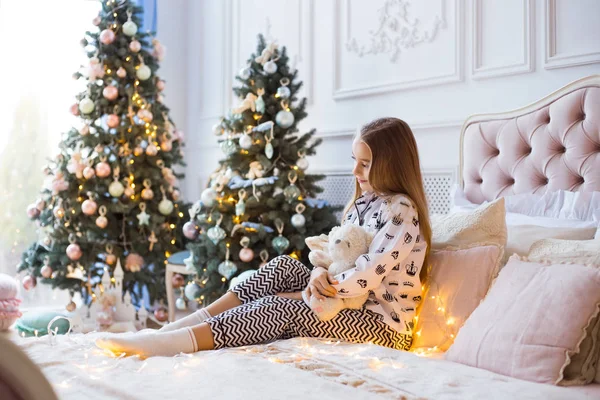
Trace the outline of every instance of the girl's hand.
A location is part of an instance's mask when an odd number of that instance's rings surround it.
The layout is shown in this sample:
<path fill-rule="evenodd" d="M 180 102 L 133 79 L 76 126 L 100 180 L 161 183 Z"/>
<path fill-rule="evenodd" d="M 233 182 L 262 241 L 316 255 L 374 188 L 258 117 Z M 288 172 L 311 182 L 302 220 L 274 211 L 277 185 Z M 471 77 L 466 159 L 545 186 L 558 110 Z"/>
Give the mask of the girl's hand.
<path fill-rule="evenodd" d="M 309 284 L 305 290 L 306 298 L 310 298 L 311 295 L 314 295 L 317 299 L 322 301 L 327 297 L 333 297 L 337 294 L 336 289 L 331 286 L 333 284 L 337 284 L 339 283 L 325 268 L 315 267 L 311 273 Z"/>

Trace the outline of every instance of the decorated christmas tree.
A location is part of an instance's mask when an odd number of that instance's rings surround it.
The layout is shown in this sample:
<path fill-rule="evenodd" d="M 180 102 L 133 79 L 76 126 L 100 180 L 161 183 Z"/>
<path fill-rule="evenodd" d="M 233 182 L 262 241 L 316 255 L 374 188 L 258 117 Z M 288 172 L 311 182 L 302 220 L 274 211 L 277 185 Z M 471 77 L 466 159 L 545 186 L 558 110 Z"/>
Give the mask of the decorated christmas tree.
<path fill-rule="evenodd" d="M 39 199 L 27 209 L 28 216 L 37 222 L 39 238 L 22 256 L 18 271 L 28 271 L 23 282 L 25 288 L 34 287 L 37 280 L 74 293 L 79 291 L 86 300 L 94 297 L 93 291 L 106 270 L 112 276 L 119 257 L 124 266 L 123 288 L 137 300 L 147 288 L 151 300 L 162 299 L 164 294 L 164 271 L 166 260 L 172 253 L 184 247 L 181 229 L 187 210 L 179 200 L 178 181 L 182 176 L 174 171 L 174 167 L 182 164 L 182 136 L 169 117 L 169 109 L 163 102 L 165 82 L 157 76 L 158 64 L 164 54 L 164 48 L 151 34 L 140 32 L 140 16 L 143 10 L 129 0 L 104 0 L 99 14 L 92 22 L 97 28 L 87 32 L 81 42 L 90 61 L 72 76 L 85 82 L 85 90 L 78 94 L 71 110 L 81 123 L 63 134 L 59 153 L 44 170 L 47 179 Z M 71 309 L 75 306 L 72 301 L 66 308 Z"/>
<path fill-rule="evenodd" d="M 297 72 L 289 67 L 286 48 L 279 49 L 276 43 L 268 43 L 259 35 L 257 51 L 235 78 L 242 84 L 233 90 L 242 102 L 214 127 L 214 133 L 219 136 L 220 147 L 226 156 L 212 175 L 207 188 L 202 192 L 200 200 L 190 210 L 191 220 L 184 225 L 184 235 L 196 241 L 188 245 L 192 255 L 186 261 L 188 269 L 196 270 L 197 278 L 185 287 L 186 298 L 206 304 L 224 293 L 230 283 L 230 279 L 246 271 L 253 271 L 273 257 L 286 254 L 308 264 L 308 251 L 304 241 L 305 237 L 326 233 L 338 223 L 334 212 L 339 210 L 314 197 L 323 190 L 316 183 L 325 176 L 305 173 L 308 166 L 307 156 L 314 155 L 322 139 L 313 139 L 314 131 L 299 135 L 298 124 L 307 115 L 305 111 L 306 99 L 298 100 L 298 92 L 303 84 L 297 80 Z"/>

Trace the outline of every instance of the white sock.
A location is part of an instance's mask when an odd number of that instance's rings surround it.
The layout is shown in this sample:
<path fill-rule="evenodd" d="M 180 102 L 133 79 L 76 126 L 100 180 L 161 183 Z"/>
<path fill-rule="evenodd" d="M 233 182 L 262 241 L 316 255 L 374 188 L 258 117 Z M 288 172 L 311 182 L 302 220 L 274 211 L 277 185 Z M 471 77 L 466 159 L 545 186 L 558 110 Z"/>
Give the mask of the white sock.
<path fill-rule="evenodd" d="M 100 348 L 109 350 L 115 353 L 125 353 L 128 355 L 139 355 L 143 357 L 158 356 L 173 356 L 182 353 L 192 353 L 198 351 L 196 339 L 191 327 L 186 327 L 181 329 L 169 332 L 146 333 L 142 333 L 131 335 L 113 335 L 97 339 L 95 343 Z"/>
<path fill-rule="evenodd" d="M 185 327 L 197 325 L 203 322 L 207 319 L 211 318 L 211 315 L 207 312 L 205 308 L 203 308 L 181 319 L 168 324 L 160 328 L 158 332 L 164 332 L 173 331 Z"/>

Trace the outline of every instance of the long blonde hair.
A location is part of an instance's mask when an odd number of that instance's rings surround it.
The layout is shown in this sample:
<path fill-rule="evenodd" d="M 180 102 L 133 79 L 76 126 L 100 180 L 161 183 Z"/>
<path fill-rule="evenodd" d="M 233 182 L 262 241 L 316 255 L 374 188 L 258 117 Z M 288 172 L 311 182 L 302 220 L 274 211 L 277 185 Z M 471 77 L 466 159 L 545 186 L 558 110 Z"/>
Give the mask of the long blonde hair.
<path fill-rule="evenodd" d="M 412 131 L 406 122 L 397 118 L 380 118 L 363 126 L 358 133 L 356 139 L 366 144 L 371 149 L 372 159 L 368 180 L 374 192 L 383 195 L 405 194 L 413 201 L 418 213 L 421 235 L 428 245 L 421 274 L 422 281 L 426 279 L 428 262 L 432 235 L 427 200 L 423 184 L 417 145 Z M 355 189 L 353 197 L 344 209 L 344 219 L 356 200 L 362 193 L 359 183 L 355 179 Z"/>

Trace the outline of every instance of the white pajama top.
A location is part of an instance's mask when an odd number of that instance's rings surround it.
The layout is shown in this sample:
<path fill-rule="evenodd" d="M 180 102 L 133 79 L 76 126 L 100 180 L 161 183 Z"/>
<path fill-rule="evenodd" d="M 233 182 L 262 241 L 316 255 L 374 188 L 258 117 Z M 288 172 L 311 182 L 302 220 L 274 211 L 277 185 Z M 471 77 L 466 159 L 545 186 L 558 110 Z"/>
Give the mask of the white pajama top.
<path fill-rule="evenodd" d="M 365 191 L 355 202 L 353 209 L 349 210 L 343 224 L 351 223 L 362 226 L 368 231 L 373 233 L 374 237 L 367 254 L 363 254 L 357 259 L 355 268 L 344 272 L 335 277 L 340 283 L 332 286 L 337 290 L 337 298 L 348 298 L 369 293 L 366 308 L 381 316 L 382 321 L 398 332 L 411 335 L 414 327 L 413 320 L 417 306 L 422 299 L 422 289 L 419 276 L 424 260 L 427 244 L 421 237 L 417 211 L 409 197 L 405 195 L 381 196 Z"/>

